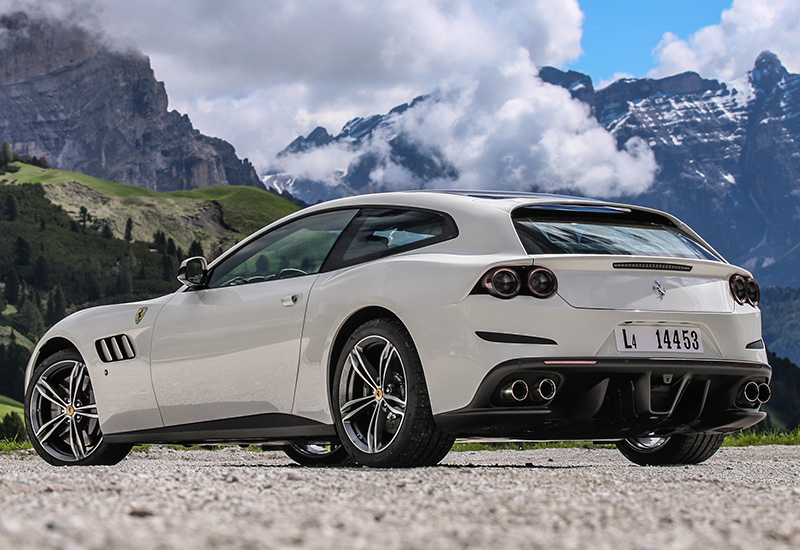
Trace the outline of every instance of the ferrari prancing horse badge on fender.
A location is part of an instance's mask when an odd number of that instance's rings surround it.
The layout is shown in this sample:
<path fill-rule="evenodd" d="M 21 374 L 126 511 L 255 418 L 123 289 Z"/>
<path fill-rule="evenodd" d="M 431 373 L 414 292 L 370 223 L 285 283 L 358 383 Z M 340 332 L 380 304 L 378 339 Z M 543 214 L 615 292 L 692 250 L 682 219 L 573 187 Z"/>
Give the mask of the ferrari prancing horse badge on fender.
<path fill-rule="evenodd" d="M 135 319 L 135 323 L 138 325 L 143 318 L 148 310 L 148 308 L 146 307 L 142 307 L 137 311 Z"/>

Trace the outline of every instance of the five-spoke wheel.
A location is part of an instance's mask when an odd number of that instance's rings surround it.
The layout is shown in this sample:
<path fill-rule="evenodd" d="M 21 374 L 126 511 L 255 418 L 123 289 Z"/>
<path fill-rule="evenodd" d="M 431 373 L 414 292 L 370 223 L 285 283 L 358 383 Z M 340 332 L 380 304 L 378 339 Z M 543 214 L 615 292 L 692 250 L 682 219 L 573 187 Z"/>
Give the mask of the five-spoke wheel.
<path fill-rule="evenodd" d="M 334 412 L 337 428 L 342 443 L 357 463 L 378 467 L 427 465 L 437 463 L 446 455 L 453 443 L 453 438 L 438 429 L 433 420 L 420 360 L 409 334 L 400 323 L 392 319 L 375 319 L 362 325 L 349 338 L 340 357 L 334 380 Z"/>
<path fill-rule="evenodd" d="M 112 464 L 120 461 L 130 451 L 130 446 L 104 444 L 93 388 L 87 367 L 78 353 L 69 349 L 55 354 L 44 361 L 35 371 L 27 390 L 25 406 L 26 427 L 33 446 L 44 459 L 54 465 L 89 464 Z"/>

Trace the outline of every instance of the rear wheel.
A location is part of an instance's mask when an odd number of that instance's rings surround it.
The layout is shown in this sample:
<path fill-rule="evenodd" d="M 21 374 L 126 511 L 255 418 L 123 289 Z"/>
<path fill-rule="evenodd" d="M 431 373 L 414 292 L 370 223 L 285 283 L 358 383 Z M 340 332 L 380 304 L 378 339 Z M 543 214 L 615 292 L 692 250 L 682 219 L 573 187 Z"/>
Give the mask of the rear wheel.
<path fill-rule="evenodd" d="M 350 462 L 350 458 L 343 446 L 339 444 L 315 445 L 317 444 L 292 444 L 284 447 L 283 450 L 292 460 L 303 466 L 322 466 L 343 465 Z"/>
<path fill-rule="evenodd" d="M 74 350 L 64 350 L 51 355 L 36 369 L 29 383 L 25 399 L 25 423 L 29 438 L 37 453 L 46 461 L 56 466 L 69 465 L 110 465 L 120 462 L 131 450 L 131 445 L 106 443 L 103 439 L 94 392 L 88 370 L 79 353 Z"/>
<path fill-rule="evenodd" d="M 356 463 L 374 467 L 408 467 L 434 465 L 444 457 L 452 446 L 454 438 L 438 429 L 432 415 L 422 366 L 412 339 L 403 325 L 394 319 L 383 318 L 369 321 L 360 326 L 347 341 L 338 362 L 332 389 L 335 423 L 342 444 Z"/>
<path fill-rule="evenodd" d="M 679 435 L 664 437 L 652 435 L 627 439 L 617 442 L 617 447 L 624 456 L 636 464 L 648 466 L 656 465 L 698 464 L 707 460 L 716 453 L 721 446 L 725 436 L 724 434 L 705 434 Z"/>

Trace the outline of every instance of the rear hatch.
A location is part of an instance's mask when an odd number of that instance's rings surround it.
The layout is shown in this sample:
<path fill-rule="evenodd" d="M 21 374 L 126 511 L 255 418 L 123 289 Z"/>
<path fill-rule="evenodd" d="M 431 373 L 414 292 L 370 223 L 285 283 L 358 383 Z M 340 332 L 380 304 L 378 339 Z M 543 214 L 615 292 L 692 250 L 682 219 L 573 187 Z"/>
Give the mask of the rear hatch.
<path fill-rule="evenodd" d="M 558 280 L 558 293 L 567 303 L 576 308 L 682 312 L 733 312 L 734 304 L 729 288 L 728 279 L 736 270 L 729 264 L 698 260 L 684 260 L 679 262 L 669 258 L 659 258 L 612 256 L 548 256 L 535 257 L 535 264 L 547 267 L 555 272 Z"/>
<path fill-rule="evenodd" d="M 729 289 L 728 279 L 737 269 L 727 263 L 695 233 L 676 219 L 655 211 L 612 205 L 547 204 L 520 208 L 511 213 L 515 228 L 526 251 L 534 257 L 534 263 L 554 270 L 558 280 L 558 294 L 574 308 L 650 311 L 713 312 L 729 312 L 734 310 L 734 302 Z"/>

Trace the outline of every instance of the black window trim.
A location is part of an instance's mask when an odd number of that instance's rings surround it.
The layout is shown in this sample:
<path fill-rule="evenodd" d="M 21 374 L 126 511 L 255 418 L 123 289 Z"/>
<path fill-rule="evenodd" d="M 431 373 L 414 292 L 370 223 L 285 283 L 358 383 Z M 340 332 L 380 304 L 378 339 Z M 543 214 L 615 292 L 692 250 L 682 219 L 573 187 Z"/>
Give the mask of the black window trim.
<path fill-rule="evenodd" d="M 417 207 L 385 205 L 362 205 L 360 210 L 342 232 L 332 248 L 327 258 L 323 263 L 319 273 L 332 271 L 387 257 L 405 252 L 430 246 L 456 238 L 459 234 L 458 228 L 452 216 L 443 211 Z M 399 246 L 388 251 L 381 251 L 349 260 L 344 260 L 343 255 L 368 217 L 370 212 L 376 210 L 391 210 L 409 212 L 418 212 L 431 214 L 441 217 L 444 221 L 444 232 L 440 235 Z"/>

